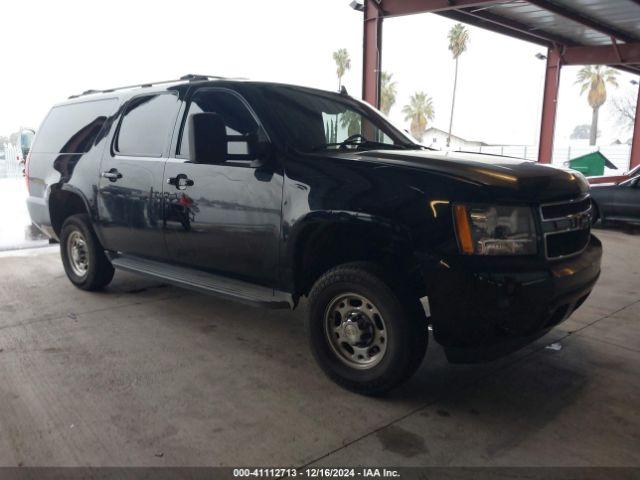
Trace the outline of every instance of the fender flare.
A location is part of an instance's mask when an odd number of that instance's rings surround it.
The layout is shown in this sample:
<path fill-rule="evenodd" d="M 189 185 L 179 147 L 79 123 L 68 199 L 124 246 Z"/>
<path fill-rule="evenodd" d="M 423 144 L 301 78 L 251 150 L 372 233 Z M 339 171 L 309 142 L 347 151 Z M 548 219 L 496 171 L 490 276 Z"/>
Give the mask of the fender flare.
<path fill-rule="evenodd" d="M 387 218 L 366 213 L 342 210 L 323 210 L 310 212 L 296 220 L 294 227 L 290 231 L 285 233 L 281 261 L 282 271 L 282 284 L 287 290 L 296 291 L 300 286 L 296 285 L 300 273 L 296 271 L 307 246 L 312 239 L 329 228 L 350 228 L 359 233 L 365 231 L 374 234 L 371 238 L 379 240 L 385 239 L 391 246 L 387 253 L 401 252 L 410 253 L 413 249 L 404 247 L 412 244 L 412 237 L 409 229 L 397 222 Z"/>

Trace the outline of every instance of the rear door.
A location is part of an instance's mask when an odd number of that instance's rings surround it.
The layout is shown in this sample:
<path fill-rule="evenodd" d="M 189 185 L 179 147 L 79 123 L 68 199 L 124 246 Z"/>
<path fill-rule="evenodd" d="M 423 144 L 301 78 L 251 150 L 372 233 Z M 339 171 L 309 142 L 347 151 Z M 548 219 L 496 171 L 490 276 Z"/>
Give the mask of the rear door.
<path fill-rule="evenodd" d="M 281 168 L 275 160 L 259 167 L 250 159 L 239 161 L 227 161 L 221 164 L 192 163 L 189 152 L 189 115 L 201 112 L 214 112 L 219 114 L 225 122 L 227 134 L 237 139 L 248 135 L 264 134 L 257 117 L 242 97 L 232 90 L 220 88 L 201 88 L 192 95 L 181 122 L 182 126 L 176 148 L 176 155 L 168 160 L 165 173 L 165 219 L 167 248 L 175 263 L 213 273 L 219 273 L 242 280 L 273 287 L 276 280 L 280 233 L 283 178 Z M 229 142 L 228 153 L 242 155 L 248 151 L 246 142 L 240 141 Z"/>
<path fill-rule="evenodd" d="M 180 104 L 178 93 L 170 90 L 137 96 L 128 101 L 119 120 L 111 147 L 105 150 L 101 164 L 98 197 L 99 226 L 105 247 L 110 250 L 157 259 L 166 258 L 167 254 L 163 236 L 162 202 L 164 169 L 172 134 Z"/>

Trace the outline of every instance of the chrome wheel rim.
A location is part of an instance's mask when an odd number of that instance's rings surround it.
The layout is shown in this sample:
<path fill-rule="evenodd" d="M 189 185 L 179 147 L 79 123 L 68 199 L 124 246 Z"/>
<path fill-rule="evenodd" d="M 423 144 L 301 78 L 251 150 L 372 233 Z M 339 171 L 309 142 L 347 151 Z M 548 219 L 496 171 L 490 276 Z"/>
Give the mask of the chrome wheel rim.
<path fill-rule="evenodd" d="M 87 273 L 89 266 L 89 258 L 86 240 L 80 231 L 73 231 L 69 236 L 67 242 L 67 252 L 70 266 L 74 274 L 80 277 L 84 277 Z"/>
<path fill-rule="evenodd" d="M 362 295 L 354 293 L 345 293 L 335 297 L 329 303 L 325 313 L 324 327 L 327 340 L 331 348 L 339 360 L 350 367 L 362 370 L 372 368 L 381 362 L 386 352 L 388 343 L 386 326 L 383 318 L 379 310 L 374 303 Z"/>

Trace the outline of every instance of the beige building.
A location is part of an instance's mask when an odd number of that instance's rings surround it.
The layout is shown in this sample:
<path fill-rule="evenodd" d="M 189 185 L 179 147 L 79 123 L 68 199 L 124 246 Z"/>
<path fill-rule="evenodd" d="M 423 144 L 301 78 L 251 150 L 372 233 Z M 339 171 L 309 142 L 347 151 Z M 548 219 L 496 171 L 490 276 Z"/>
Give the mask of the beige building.
<path fill-rule="evenodd" d="M 430 127 L 426 131 L 423 137 L 422 144 L 426 146 L 440 150 L 446 149 L 448 133 L 440 129 L 434 127 Z M 467 140 L 452 134 L 451 137 L 450 149 L 455 150 L 464 149 L 468 147 L 475 147 L 475 148 L 488 145 L 484 142 Z"/>

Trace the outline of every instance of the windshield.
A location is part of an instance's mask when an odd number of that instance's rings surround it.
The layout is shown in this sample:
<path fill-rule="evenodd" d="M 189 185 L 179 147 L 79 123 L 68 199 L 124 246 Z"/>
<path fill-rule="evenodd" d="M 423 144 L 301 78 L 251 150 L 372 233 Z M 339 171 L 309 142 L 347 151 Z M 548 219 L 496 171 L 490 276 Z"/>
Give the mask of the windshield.
<path fill-rule="evenodd" d="M 347 96 L 297 87 L 271 85 L 262 89 L 262 99 L 265 110 L 271 118 L 271 123 L 276 125 L 283 140 L 297 150 L 307 152 L 326 150 L 345 150 L 419 148 L 409 137 L 394 127 L 383 117 L 367 106 Z"/>

